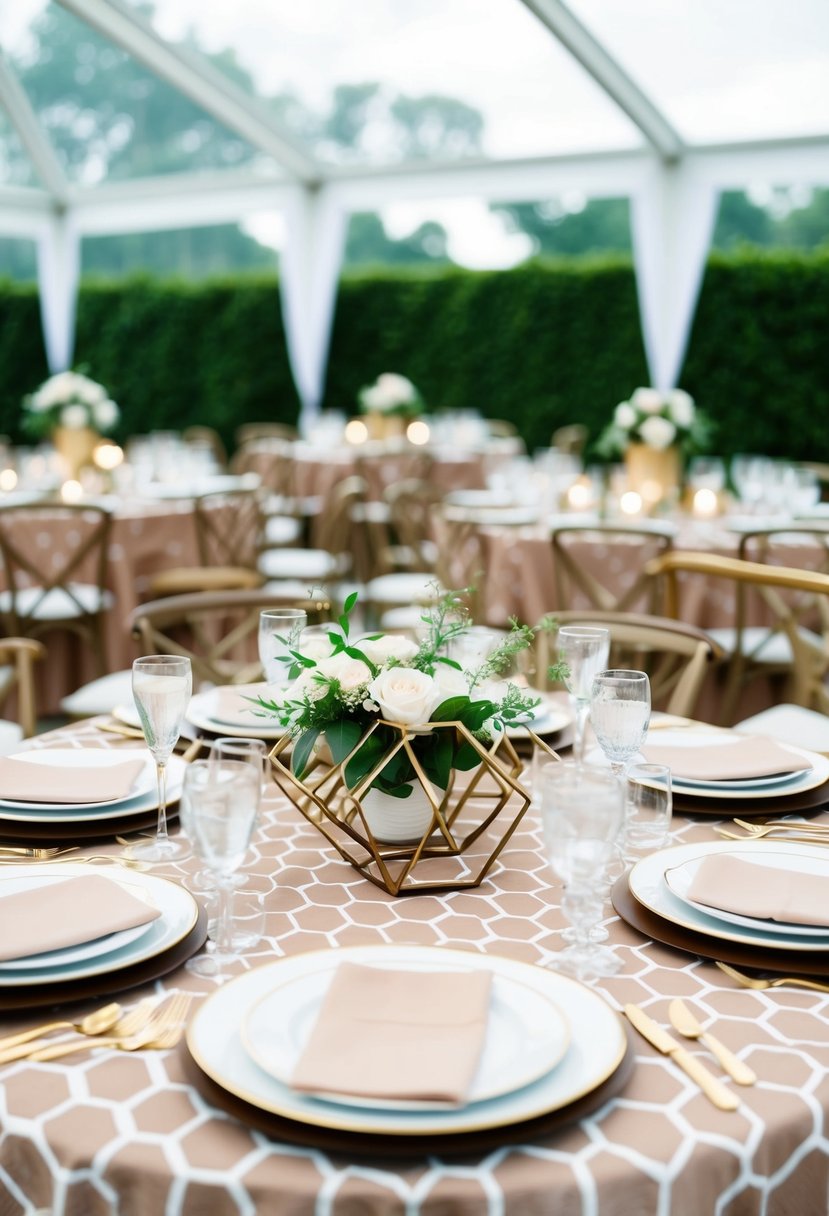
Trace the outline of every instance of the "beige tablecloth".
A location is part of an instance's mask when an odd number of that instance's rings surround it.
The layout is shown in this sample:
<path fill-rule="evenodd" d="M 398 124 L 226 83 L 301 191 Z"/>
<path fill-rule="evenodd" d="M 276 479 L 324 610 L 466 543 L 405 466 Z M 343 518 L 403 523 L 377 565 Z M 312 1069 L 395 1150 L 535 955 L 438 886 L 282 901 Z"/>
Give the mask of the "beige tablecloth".
<path fill-rule="evenodd" d="M 123 1055 L 104 1050 L 41 1066 L 19 1062 L 3 1068 L 0 1156 L 0 1210 L 9 1215 L 44 1208 L 58 1216 L 228 1216 L 232 1214 L 370 1216 L 610 1216 L 702 1216 L 717 1211 L 733 1216 L 816 1216 L 826 1210 L 829 1151 L 825 1125 L 829 1101 L 829 996 L 797 990 L 744 991 L 711 964 L 646 940 L 608 913 L 607 926 L 624 965 L 621 974 L 597 987 L 612 1003 L 640 1003 L 664 1026 L 672 997 L 687 1000 L 759 1074 L 756 1087 L 738 1090 L 742 1106 L 734 1113 L 717 1112 L 680 1070 L 635 1037 L 636 1069 L 623 1094 L 580 1123 L 531 1145 L 509 1145 L 460 1162 L 442 1158 L 439 1140 L 424 1146 L 424 1158 L 399 1165 L 384 1157 L 349 1160 L 347 1156 L 273 1142 L 212 1109 L 188 1086 L 176 1052 Z M 545 965 L 561 943 L 560 888 L 546 864 L 538 817 L 530 811 L 486 881 L 477 890 L 394 899 L 362 880 L 274 790 L 270 791 L 247 869 L 266 894 L 266 937 L 239 965 L 246 968 L 299 952 L 375 943 L 443 945 Z M 43 737 L 37 745 L 91 744 L 129 749 L 86 726 Z M 681 841 L 714 839 L 711 821 L 676 821 L 676 837 Z M 157 987 L 209 993 L 212 985 L 180 970 Z M 198 865 L 190 860 L 167 872 L 187 877 Z M 137 990 L 124 997 L 129 1006 L 146 992 Z M 4 1033 L 23 1022 L 6 1019 Z M 690 1050 L 713 1063 L 701 1046 Z"/>

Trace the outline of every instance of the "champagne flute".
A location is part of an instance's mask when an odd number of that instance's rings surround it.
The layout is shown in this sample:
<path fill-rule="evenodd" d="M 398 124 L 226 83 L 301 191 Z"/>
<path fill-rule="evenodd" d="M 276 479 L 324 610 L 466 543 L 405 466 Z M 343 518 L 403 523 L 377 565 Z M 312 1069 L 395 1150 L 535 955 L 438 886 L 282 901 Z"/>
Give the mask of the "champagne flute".
<path fill-rule="evenodd" d="M 292 662 L 290 652 L 298 650 L 302 632 L 307 624 L 307 614 L 303 609 L 289 608 L 274 608 L 261 611 L 259 620 L 258 643 L 259 656 L 266 682 L 270 685 L 284 686 L 290 682 Z"/>
<path fill-rule="evenodd" d="M 614 775 L 621 776 L 628 762 L 640 749 L 646 738 L 649 724 L 651 704 L 650 684 L 647 674 L 639 670 L 611 669 L 599 673 L 593 680 L 589 709 L 592 729 L 602 750 L 609 761 Z"/>
<path fill-rule="evenodd" d="M 161 862 L 178 860 L 189 855 L 190 848 L 184 840 L 173 841 L 168 837 L 167 821 L 166 767 L 179 734 L 192 692 L 192 674 L 190 658 L 167 655 L 141 657 L 133 662 L 132 691 L 146 741 L 156 763 L 158 790 L 158 819 L 156 835 L 153 841 L 131 845 L 124 851 L 129 858 L 149 862 Z"/>
<path fill-rule="evenodd" d="M 607 666 L 610 646 L 610 634 L 608 628 L 595 626 L 569 625 L 559 628 L 557 636 L 558 657 L 569 667 L 569 673 L 565 680 L 574 713 L 574 731 L 573 754 L 577 764 L 583 761 L 585 728 L 589 707 L 593 677 Z"/>
<path fill-rule="evenodd" d="M 185 777 L 182 799 L 187 803 L 186 817 L 196 853 L 214 875 L 219 897 L 217 940 L 212 951 L 189 961 L 187 967 L 192 973 L 224 981 L 227 967 L 237 960 L 233 942 L 232 902 L 234 874 L 244 860 L 256 821 L 262 786 L 261 773 L 248 761 L 222 758 L 191 762 Z"/>
<path fill-rule="evenodd" d="M 613 854 L 616 840 L 624 820 L 624 790 L 621 782 L 605 770 L 581 764 L 558 762 L 545 765 L 541 774 L 541 816 L 548 859 L 554 872 L 564 883 L 562 910 L 572 926 L 571 945 L 558 953 L 550 965 L 552 969 L 583 979 L 615 974 L 621 963 L 611 948 L 601 945 L 594 935 L 602 915 L 604 871 Z"/>

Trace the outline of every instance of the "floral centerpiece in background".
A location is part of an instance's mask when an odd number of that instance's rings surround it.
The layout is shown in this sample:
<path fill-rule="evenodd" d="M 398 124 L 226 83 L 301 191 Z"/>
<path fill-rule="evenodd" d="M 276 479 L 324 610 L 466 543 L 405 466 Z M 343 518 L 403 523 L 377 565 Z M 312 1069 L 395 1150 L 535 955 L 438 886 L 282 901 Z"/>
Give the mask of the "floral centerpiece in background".
<path fill-rule="evenodd" d="M 59 428 L 77 430 L 85 428 L 100 434 L 108 434 L 117 426 L 120 416 L 119 408 L 111 399 L 103 386 L 79 372 L 65 371 L 51 376 L 36 391 L 25 398 L 23 404 L 23 427 L 26 434 L 35 440 L 49 437 Z"/>
<path fill-rule="evenodd" d="M 424 402 L 416 387 L 407 377 L 394 373 L 382 373 L 374 384 L 361 388 L 358 394 L 358 400 L 361 412 L 365 415 L 371 438 L 384 438 L 397 434 L 403 434 L 408 422 L 421 415 L 424 409 Z"/>

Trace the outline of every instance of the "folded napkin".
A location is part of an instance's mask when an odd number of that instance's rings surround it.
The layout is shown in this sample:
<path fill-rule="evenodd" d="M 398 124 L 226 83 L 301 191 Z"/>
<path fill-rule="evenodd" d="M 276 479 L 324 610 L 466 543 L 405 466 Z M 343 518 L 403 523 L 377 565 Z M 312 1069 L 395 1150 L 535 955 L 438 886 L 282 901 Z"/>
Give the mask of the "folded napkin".
<path fill-rule="evenodd" d="M 829 926 L 829 864 L 825 876 L 804 873 L 745 861 L 728 854 L 719 854 L 705 858 L 697 870 L 687 892 L 687 898 L 705 906 L 757 919 L 767 919 L 794 924 Z"/>
<path fill-rule="evenodd" d="M 159 910 L 128 892 L 119 884 L 100 875 L 89 874 L 0 897 L 0 961 L 29 957 L 95 940 L 115 932 L 149 923 L 160 915 Z"/>
<path fill-rule="evenodd" d="M 262 681 L 257 683 L 216 687 L 208 694 L 207 713 L 212 720 L 230 725 L 249 726 L 264 722 L 257 715 L 263 712 L 259 706 L 252 702 L 249 698 L 268 697 L 268 685 Z M 277 723 L 274 718 L 272 724 Z"/>
<path fill-rule="evenodd" d="M 485 1040 L 492 975 L 489 971 L 446 972 L 394 971 L 344 963 L 337 968 L 310 1036 L 290 1081 L 295 1090 L 326 1092 L 370 1098 L 434 1101 L 458 1104 L 464 1101 L 476 1071 Z"/>
<path fill-rule="evenodd" d="M 109 765 L 82 765 L 69 767 L 19 760 L 12 757 L 0 757 L 0 798 L 16 801 L 27 801 L 60 804 L 106 802 L 128 797 L 132 792 L 135 781 L 146 766 L 146 759 L 142 757 Z"/>
<path fill-rule="evenodd" d="M 655 739 L 648 742 L 641 750 L 647 762 L 668 765 L 674 776 L 703 781 L 722 781 L 748 779 L 807 770 L 811 768 L 809 761 L 770 738 L 759 736 L 734 736 L 722 743 L 701 742 L 695 745 L 690 738 L 687 745 L 679 746 L 662 743 Z"/>

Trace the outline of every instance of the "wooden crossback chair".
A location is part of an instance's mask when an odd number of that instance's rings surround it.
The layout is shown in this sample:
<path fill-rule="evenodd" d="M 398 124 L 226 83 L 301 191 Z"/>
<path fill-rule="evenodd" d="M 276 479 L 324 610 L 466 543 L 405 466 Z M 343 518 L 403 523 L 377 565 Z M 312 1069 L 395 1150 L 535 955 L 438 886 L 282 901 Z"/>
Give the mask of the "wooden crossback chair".
<path fill-rule="evenodd" d="M 829 574 L 784 566 L 777 566 L 706 553 L 674 551 L 662 555 L 649 564 L 648 574 L 664 581 L 666 614 L 681 620 L 683 579 L 694 574 L 729 584 L 735 609 L 732 626 L 709 630 L 723 648 L 726 673 L 721 720 L 730 723 L 737 709 L 740 692 L 746 683 L 760 676 L 781 676 L 785 682 L 785 699 L 795 704 L 829 713 Z M 764 618 L 758 637 L 753 620 Z M 803 624 L 804 609 L 810 614 L 809 625 Z"/>
<path fill-rule="evenodd" d="M 0 554 L 4 568 L 5 588 L 0 594 L 0 615 L 7 635 L 40 638 L 55 630 L 68 630 L 85 642 L 93 652 L 99 674 L 103 675 L 107 668 L 104 638 L 104 617 L 113 602 L 112 593 L 107 590 L 108 552 L 111 517 L 107 510 L 93 505 L 33 503 L 24 505 L 0 507 Z M 60 543 L 41 545 L 40 520 L 52 527 L 57 521 L 66 528 Z"/>
<path fill-rule="evenodd" d="M 199 565 L 162 570 L 151 580 L 150 593 L 153 597 L 193 593 L 203 590 L 216 591 L 239 589 L 255 589 L 264 582 L 257 569 L 263 526 L 260 492 L 256 489 L 241 488 L 201 494 L 194 499 L 194 521 Z"/>
<path fill-rule="evenodd" d="M 16 717 L 23 737 L 29 737 L 35 733 L 37 720 L 34 675 L 34 663 L 45 658 L 46 650 L 42 643 L 32 638 L 9 637 L 0 639 L 0 705 L 4 704 L 9 695 L 14 691 L 17 697 L 17 710 Z M 6 723 L 0 721 L 0 746 L 2 741 Z"/>
<path fill-rule="evenodd" d="M 567 524 L 554 528 L 551 535 L 554 569 L 556 609 L 571 610 L 581 607 L 614 612 L 634 611 L 655 612 L 657 591 L 644 569 L 648 561 L 671 548 L 676 530 L 672 525 L 656 521 L 643 521 L 637 524 L 611 523 Z M 612 560 L 602 566 L 603 578 L 586 567 L 581 543 L 603 541 L 612 552 Z M 623 564 L 624 571 L 613 570 L 614 563 Z"/>
<path fill-rule="evenodd" d="M 331 605 L 325 596 L 302 601 L 271 592 L 242 590 L 217 593 L 205 592 L 166 598 L 141 605 L 129 617 L 129 628 L 144 654 L 169 654 L 190 657 L 195 684 L 206 682 L 219 685 L 245 683 L 261 679 L 261 667 L 258 657 L 257 638 L 261 610 L 285 606 L 302 608 L 307 612 L 309 625 L 329 620 Z"/>

